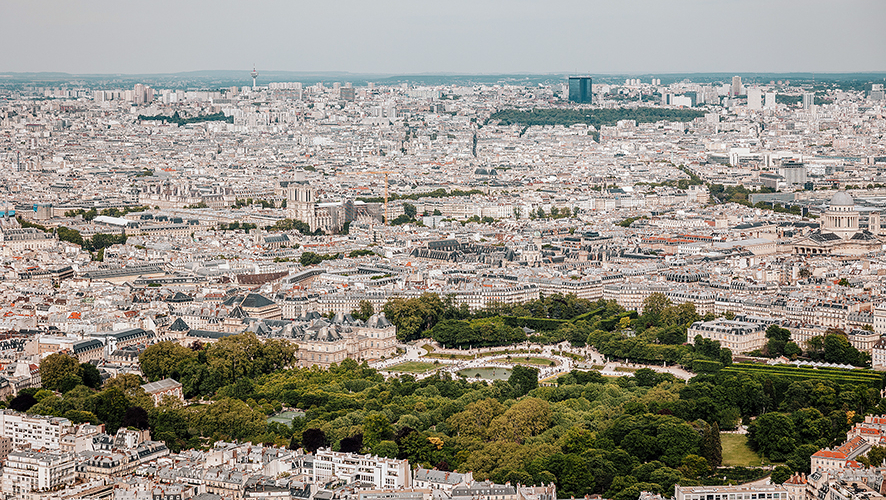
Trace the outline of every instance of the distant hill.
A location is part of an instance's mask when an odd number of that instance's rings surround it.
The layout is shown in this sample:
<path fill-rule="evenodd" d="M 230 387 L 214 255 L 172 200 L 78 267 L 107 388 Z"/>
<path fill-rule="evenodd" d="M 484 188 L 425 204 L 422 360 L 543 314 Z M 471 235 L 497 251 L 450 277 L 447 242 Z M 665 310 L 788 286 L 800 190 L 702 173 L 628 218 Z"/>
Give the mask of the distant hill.
<path fill-rule="evenodd" d="M 259 69 L 259 85 L 265 85 L 271 82 L 298 81 L 310 86 L 318 82 L 349 82 L 359 87 L 371 82 L 381 85 L 405 83 L 420 85 L 520 84 L 530 86 L 561 82 L 572 73 L 532 74 L 464 74 L 442 73 L 410 74 L 368 74 L 364 73 L 263 70 Z M 215 87 L 251 85 L 250 68 L 239 70 L 201 70 L 173 73 L 135 74 L 73 74 L 58 72 L 48 72 L 0 73 L 0 86 L 5 82 L 24 83 L 38 83 L 81 82 L 86 85 L 92 84 L 120 86 L 136 82 L 174 87 Z M 658 77 L 664 85 L 685 80 L 700 83 L 729 82 L 734 75 L 741 76 L 744 84 L 755 83 L 766 84 L 771 81 L 788 80 L 792 83 L 845 81 L 870 82 L 886 81 L 886 72 L 861 72 L 857 73 L 704 73 L 590 74 L 596 83 L 622 84 L 626 78 L 639 78 L 642 82 Z"/>

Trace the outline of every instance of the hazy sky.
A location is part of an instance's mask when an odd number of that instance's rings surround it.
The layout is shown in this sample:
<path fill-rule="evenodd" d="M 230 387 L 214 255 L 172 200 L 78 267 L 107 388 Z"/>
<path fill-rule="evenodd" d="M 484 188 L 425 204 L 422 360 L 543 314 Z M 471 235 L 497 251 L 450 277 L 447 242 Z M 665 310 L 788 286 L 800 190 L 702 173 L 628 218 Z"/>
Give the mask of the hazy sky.
<path fill-rule="evenodd" d="M 346 71 L 356 73 L 545 73 L 802 72 L 886 71 L 886 0 L 372 0 L 149 0 L 0 0 L 0 72 L 56 71 L 74 73 L 154 73 L 199 70 L 268 70 L 309 71 Z"/>

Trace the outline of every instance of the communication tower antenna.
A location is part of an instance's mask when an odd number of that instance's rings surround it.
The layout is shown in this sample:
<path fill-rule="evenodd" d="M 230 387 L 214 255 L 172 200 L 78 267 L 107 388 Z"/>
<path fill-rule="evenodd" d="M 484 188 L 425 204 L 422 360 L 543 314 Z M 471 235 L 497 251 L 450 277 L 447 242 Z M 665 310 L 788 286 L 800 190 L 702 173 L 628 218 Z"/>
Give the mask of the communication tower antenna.
<path fill-rule="evenodd" d="M 257 88 L 256 87 L 256 81 L 258 74 L 258 73 L 255 68 L 255 64 L 254 67 L 251 73 L 251 76 L 253 80 L 253 89 Z"/>

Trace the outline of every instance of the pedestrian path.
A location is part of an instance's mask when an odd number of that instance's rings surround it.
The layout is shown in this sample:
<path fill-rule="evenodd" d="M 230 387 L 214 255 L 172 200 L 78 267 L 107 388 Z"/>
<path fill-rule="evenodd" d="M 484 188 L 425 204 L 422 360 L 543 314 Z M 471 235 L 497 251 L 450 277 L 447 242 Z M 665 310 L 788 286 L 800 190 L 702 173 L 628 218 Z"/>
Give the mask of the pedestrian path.
<path fill-rule="evenodd" d="M 660 373 L 669 373 L 682 380 L 688 380 L 695 375 L 678 366 L 663 366 L 616 362 L 608 360 L 593 347 L 574 347 L 565 342 L 554 345 L 542 345 L 529 343 L 507 346 L 471 349 L 446 349 L 431 340 L 426 339 L 407 344 L 397 346 L 404 352 L 395 357 L 370 363 L 370 366 L 380 371 L 386 376 L 400 376 L 403 372 L 389 371 L 391 367 L 407 362 L 427 362 L 435 364 L 437 368 L 431 369 L 427 372 L 414 375 L 418 380 L 439 372 L 447 372 L 456 376 L 461 371 L 467 369 L 497 367 L 510 369 L 519 364 L 519 357 L 526 356 L 551 360 L 555 366 L 547 366 L 529 365 L 539 369 L 539 380 L 545 379 L 567 373 L 573 369 L 588 369 L 592 366 L 603 366 L 599 371 L 602 375 L 615 377 L 632 376 L 635 371 L 645 367 Z M 428 351 L 423 346 L 430 345 L 434 348 L 433 352 L 440 355 L 479 356 L 472 359 L 437 357 L 427 357 Z M 582 356 L 582 361 L 575 360 L 572 356 Z M 480 380 L 468 377 L 469 381 Z"/>

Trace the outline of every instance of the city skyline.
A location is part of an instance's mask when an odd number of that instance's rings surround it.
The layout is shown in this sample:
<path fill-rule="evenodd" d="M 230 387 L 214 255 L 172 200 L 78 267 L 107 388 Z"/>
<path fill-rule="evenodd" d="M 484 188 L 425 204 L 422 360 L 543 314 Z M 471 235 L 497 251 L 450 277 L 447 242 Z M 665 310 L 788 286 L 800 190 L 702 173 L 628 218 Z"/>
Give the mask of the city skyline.
<path fill-rule="evenodd" d="M 827 2 L 745 2 L 678 0 L 665 3 L 641 1 L 628 3 L 522 2 L 474 4 L 456 1 L 440 8 L 395 1 L 328 5 L 250 4 L 248 10 L 229 2 L 175 4 L 162 1 L 150 10 L 101 1 L 79 6 L 57 3 L 11 2 L 5 12 L 9 21 L 0 41 L 13 49 L 0 60 L 1 72 L 66 72 L 76 74 L 144 74 L 253 67 L 318 72 L 341 70 L 356 73 L 389 74 L 461 73 L 466 74 L 550 73 L 607 74 L 709 72 L 865 72 L 886 70 L 886 54 L 876 49 L 886 44 L 886 35 L 876 24 L 886 17 L 886 6 L 881 2 L 853 0 L 834 8 Z"/>
<path fill-rule="evenodd" d="M 5 0 L 0 63 L 0 500 L 258 500 L 886 500 L 886 62 L 883 0 L 642 0 L 287 2 L 280 1 L 32 2 Z"/>

